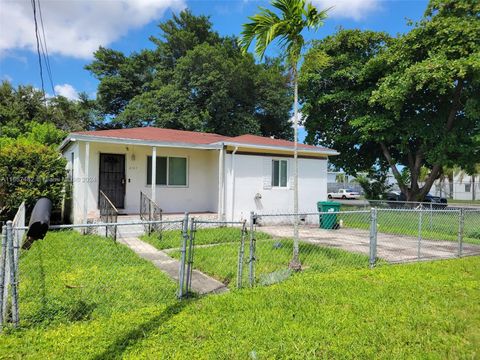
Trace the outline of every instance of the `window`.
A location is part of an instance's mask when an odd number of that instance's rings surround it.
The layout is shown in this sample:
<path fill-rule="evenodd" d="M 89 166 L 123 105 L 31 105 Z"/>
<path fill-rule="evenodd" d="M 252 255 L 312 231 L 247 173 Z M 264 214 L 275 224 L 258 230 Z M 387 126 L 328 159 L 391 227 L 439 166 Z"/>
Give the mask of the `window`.
<path fill-rule="evenodd" d="M 287 187 L 287 160 L 272 160 L 272 187 Z"/>
<path fill-rule="evenodd" d="M 465 192 L 471 192 L 471 184 L 465 184 Z"/>
<path fill-rule="evenodd" d="M 187 184 L 187 159 L 178 157 L 171 157 L 167 159 L 169 164 L 168 169 L 168 185 L 184 186 L 188 185 Z"/>
<path fill-rule="evenodd" d="M 187 159 L 182 157 L 156 157 L 156 185 L 181 186 L 187 186 Z M 148 155 L 147 164 L 147 185 L 151 185 L 152 181 L 152 157 Z"/>

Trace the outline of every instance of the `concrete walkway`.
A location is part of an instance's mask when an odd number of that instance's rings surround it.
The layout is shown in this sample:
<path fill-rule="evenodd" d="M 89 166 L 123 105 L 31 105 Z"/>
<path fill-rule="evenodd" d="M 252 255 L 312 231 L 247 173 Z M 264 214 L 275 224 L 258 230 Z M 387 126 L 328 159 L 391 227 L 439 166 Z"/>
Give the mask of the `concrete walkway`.
<path fill-rule="evenodd" d="M 117 241 L 125 245 L 142 258 L 151 262 L 157 268 L 162 271 L 178 283 L 179 279 L 179 275 L 180 261 L 171 257 L 166 253 L 143 241 L 138 238 L 143 232 L 143 225 L 131 225 L 118 227 Z M 197 270 L 192 270 L 191 290 L 196 293 L 201 295 L 211 293 L 220 293 L 228 291 L 228 288 L 221 282 Z"/>

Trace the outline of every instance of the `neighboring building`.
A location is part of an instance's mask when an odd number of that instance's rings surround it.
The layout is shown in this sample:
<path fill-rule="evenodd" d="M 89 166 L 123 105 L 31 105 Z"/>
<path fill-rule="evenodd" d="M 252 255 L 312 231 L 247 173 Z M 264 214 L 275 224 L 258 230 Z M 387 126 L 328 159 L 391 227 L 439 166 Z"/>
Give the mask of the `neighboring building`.
<path fill-rule="evenodd" d="M 356 180 L 356 177 L 352 175 L 348 175 L 343 171 L 329 171 L 327 175 L 327 188 L 328 192 L 338 192 L 339 189 L 350 189 L 354 191 L 359 192 L 363 195 L 363 190 Z M 397 182 L 391 170 L 389 170 L 387 176 L 386 183 L 392 186 L 392 190 L 398 190 Z M 367 173 L 358 173 L 358 175 L 367 176 Z"/>
<path fill-rule="evenodd" d="M 449 198 L 455 200 L 480 200 L 480 175 L 472 176 L 458 173 L 453 176 L 451 183 L 447 178 L 440 180 L 436 180 L 431 189 L 430 193 L 434 195 Z"/>
<path fill-rule="evenodd" d="M 98 203 L 100 190 L 104 192 L 122 214 L 139 214 L 140 192 L 146 193 L 165 213 L 190 212 L 217 212 L 219 219 L 236 220 L 248 218 L 250 211 L 292 211 L 293 205 L 293 142 L 250 135 L 228 137 L 214 134 L 146 127 L 142 128 L 91 131 L 71 133 L 62 143 L 60 147 L 63 156 L 67 159 L 72 181 L 72 209 L 71 220 L 76 224 L 99 217 Z M 308 210 L 316 209 L 316 201 L 327 200 L 327 156 L 338 155 L 336 151 L 325 148 L 299 144 L 299 209 Z"/>

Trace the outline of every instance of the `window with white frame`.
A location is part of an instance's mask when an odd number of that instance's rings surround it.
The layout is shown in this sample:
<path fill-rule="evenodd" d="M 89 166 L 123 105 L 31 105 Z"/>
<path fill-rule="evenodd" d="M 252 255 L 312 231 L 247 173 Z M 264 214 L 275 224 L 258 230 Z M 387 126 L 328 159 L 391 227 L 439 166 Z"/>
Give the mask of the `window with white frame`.
<path fill-rule="evenodd" d="M 187 186 L 187 158 L 183 157 L 156 157 L 156 185 L 173 186 Z M 152 157 L 148 155 L 147 164 L 147 185 L 151 185 L 152 181 Z"/>
<path fill-rule="evenodd" d="M 286 160 L 272 160 L 272 187 L 287 187 L 287 177 L 288 171 L 287 167 L 288 161 Z"/>

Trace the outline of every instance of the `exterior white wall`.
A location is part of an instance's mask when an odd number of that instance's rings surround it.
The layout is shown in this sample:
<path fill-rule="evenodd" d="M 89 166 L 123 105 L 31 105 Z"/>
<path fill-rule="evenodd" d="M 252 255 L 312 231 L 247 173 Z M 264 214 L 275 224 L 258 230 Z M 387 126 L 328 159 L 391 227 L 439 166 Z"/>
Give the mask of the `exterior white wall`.
<path fill-rule="evenodd" d="M 75 168 L 79 167 L 74 173 L 74 200 L 75 204 L 74 215 L 74 221 L 78 223 L 83 222 L 83 207 L 84 197 L 87 196 L 88 207 L 87 218 L 98 218 L 99 168 L 100 153 L 119 154 L 125 154 L 125 168 L 126 184 L 124 209 L 119 209 L 120 213 L 131 214 L 139 214 L 140 190 L 151 197 L 151 185 L 147 185 L 147 157 L 152 155 L 152 148 L 145 146 L 120 145 L 90 142 L 90 149 L 88 179 L 85 170 L 85 142 L 76 142 L 75 153 L 79 157 L 75 161 Z M 169 148 L 157 147 L 157 156 L 172 156 L 187 157 L 188 166 L 187 175 L 187 186 L 183 187 L 156 186 L 156 202 L 166 213 L 177 212 L 216 212 L 218 204 L 218 150 L 204 150 Z M 72 147 L 69 147 L 64 153 L 64 157 L 68 157 Z M 87 185 L 87 191 L 85 191 L 85 181 Z"/>
<path fill-rule="evenodd" d="M 447 178 L 442 181 L 436 180 L 431 189 L 430 193 L 437 196 L 449 197 L 454 200 L 476 200 L 480 199 L 480 175 L 473 177 L 469 175 L 464 175 L 456 174 L 453 179 L 451 184 Z"/>
<path fill-rule="evenodd" d="M 267 184 L 271 183 L 271 168 L 273 159 L 287 159 L 267 156 L 227 154 L 225 161 L 225 211 L 226 219 L 232 221 L 248 219 L 250 212 L 269 213 L 293 212 L 293 159 L 288 159 L 288 186 L 284 188 L 269 188 Z M 319 159 L 301 159 L 299 161 L 299 211 L 309 212 L 316 211 L 316 202 L 327 200 L 327 160 Z M 262 197 L 256 199 L 257 193 Z"/>
<path fill-rule="evenodd" d="M 224 161 L 224 219 L 229 220 L 247 219 L 251 211 L 267 213 L 293 212 L 293 158 L 238 154 L 234 155 L 226 153 Z M 120 145 L 90 142 L 88 177 L 85 167 L 85 142 L 79 141 L 70 145 L 63 154 L 71 166 L 71 152 L 74 156 L 73 219 L 75 223 L 83 222 L 84 199 L 87 198 L 88 208 L 87 215 L 89 219 L 98 218 L 99 168 L 100 153 L 117 154 L 125 154 L 125 168 L 126 184 L 124 209 L 119 209 L 122 214 L 138 214 L 140 190 L 151 197 L 151 185 L 147 185 L 147 157 L 152 155 L 152 148 L 147 146 Z M 188 183 L 186 187 L 156 186 L 156 202 L 166 213 L 179 212 L 217 212 L 219 192 L 219 150 L 184 149 L 157 147 L 157 156 L 173 156 L 188 157 Z M 327 197 L 327 159 L 309 159 L 299 158 L 299 209 L 302 213 L 315 211 L 317 201 L 325 201 Z M 271 188 L 272 159 L 288 160 L 288 184 L 286 188 Z"/>
<path fill-rule="evenodd" d="M 74 223 L 76 214 L 82 214 L 83 208 L 83 202 L 80 191 L 80 186 L 76 185 L 82 177 L 83 171 L 80 166 L 79 153 L 79 145 L 77 142 L 73 142 L 64 150 L 63 155 L 67 162 L 66 168 L 72 178 L 73 185 L 71 194 L 71 199 L 66 201 L 71 201 L 71 208 L 70 221 Z"/>

